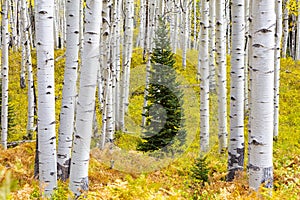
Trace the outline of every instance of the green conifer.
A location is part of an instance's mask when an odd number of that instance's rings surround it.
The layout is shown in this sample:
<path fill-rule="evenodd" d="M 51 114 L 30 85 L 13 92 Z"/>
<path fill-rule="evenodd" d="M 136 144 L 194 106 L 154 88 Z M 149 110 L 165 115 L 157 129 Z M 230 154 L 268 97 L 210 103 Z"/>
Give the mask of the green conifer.
<path fill-rule="evenodd" d="M 147 119 L 143 135 L 144 142 L 139 145 L 138 149 L 144 151 L 167 150 L 167 148 L 175 143 L 181 145 L 185 142 L 186 132 L 183 128 L 183 110 L 182 106 L 183 102 L 182 98 L 183 94 L 179 87 L 179 84 L 176 80 L 176 72 L 174 68 L 175 61 L 174 56 L 171 50 L 168 29 L 164 21 L 160 19 L 158 28 L 154 39 L 155 45 L 151 59 L 150 83 L 148 89 L 148 94 L 146 97 L 148 104 L 145 108 L 146 110 L 145 115 Z"/>

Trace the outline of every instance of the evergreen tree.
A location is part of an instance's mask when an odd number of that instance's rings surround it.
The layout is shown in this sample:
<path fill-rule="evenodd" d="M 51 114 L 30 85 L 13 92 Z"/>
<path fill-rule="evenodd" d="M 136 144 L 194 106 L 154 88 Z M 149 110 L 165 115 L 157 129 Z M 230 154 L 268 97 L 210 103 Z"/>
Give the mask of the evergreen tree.
<path fill-rule="evenodd" d="M 170 45 L 168 29 L 164 21 L 160 18 L 159 24 L 154 41 L 155 45 L 151 59 L 150 81 L 146 98 L 148 100 L 148 104 L 145 108 L 146 123 L 143 135 L 144 142 L 139 145 L 138 149 L 144 151 L 167 150 L 167 147 L 173 144 L 177 144 L 181 145 L 185 142 L 186 132 L 183 128 L 183 111 L 182 106 L 183 102 L 182 98 L 183 94 L 179 88 L 179 84 L 176 80 L 176 72 L 174 68 L 175 60 Z"/>

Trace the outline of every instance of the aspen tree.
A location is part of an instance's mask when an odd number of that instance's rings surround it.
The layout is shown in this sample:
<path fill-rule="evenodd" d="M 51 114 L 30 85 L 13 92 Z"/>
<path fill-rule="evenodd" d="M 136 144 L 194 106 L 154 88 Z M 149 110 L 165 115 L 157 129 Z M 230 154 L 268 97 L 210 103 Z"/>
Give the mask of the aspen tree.
<path fill-rule="evenodd" d="M 231 70 L 230 77 L 231 75 L 230 106 L 230 139 L 228 153 L 228 173 L 227 180 L 232 181 L 236 175 L 236 172 L 243 170 L 244 162 L 244 99 L 244 69 L 245 65 L 244 58 L 245 49 L 244 51 L 245 39 L 245 17 L 244 0 L 233 0 L 231 5 L 232 26 L 232 39 L 231 46 L 232 44 L 231 61 Z"/>
<path fill-rule="evenodd" d="M 186 0 L 185 2 L 184 0 L 183 17 L 183 46 L 182 63 L 183 69 L 186 69 L 186 59 L 189 40 L 189 21 L 190 5 L 188 0 Z"/>
<path fill-rule="evenodd" d="M 28 105 L 28 109 L 27 117 L 28 115 L 27 124 L 27 135 L 28 139 L 32 139 L 32 134 L 35 129 L 34 122 L 34 111 L 35 107 L 34 98 L 34 84 L 32 67 L 31 50 L 29 32 L 30 22 L 28 18 L 27 0 L 22 0 L 21 3 L 22 4 L 21 11 L 22 23 L 21 27 L 22 49 L 22 67 L 26 68 L 27 66 L 27 75 L 28 77 L 27 82 L 28 87 L 27 91 Z"/>
<path fill-rule="evenodd" d="M 250 19 L 249 21 L 250 15 L 250 0 L 245 0 L 245 7 L 244 5 L 245 11 L 245 52 L 244 57 L 245 55 L 244 63 L 245 61 L 244 78 L 245 78 L 244 85 L 244 110 L 246 115 L 249 109 L 249 97 L 248 99 L 249 93 L 249 78 L 248 74 L 249 70 L 248 71 L 249 65 L 249 55 L 250 37 Z"/>
<path fill-rule="evenodd" d="M 105 89 L 104 97 L 103 101 L 105 108 L 103 111 L 103 120 L 105 120 L 105 122 L 103 122 L 102 135 L 104 132 L 105 138 L 105 142 L 108 143 L 112 143 L 113 141 L 114 128 L 113 113 L 113 104 L 112 81 L 112 73 L 113 69 L 112 68 L 113 66 L 111 62 L 111 26 L 110 28 L 111 21 L 110 17 L 111 7 L 112 5 L 110 0 L 104 0 L 103 3 L 103 9 L 102 13 L 103 23 L 102 25 L 103 29 L 102 37 L 103 47 L 102 51 L 103 51 L 102 61 L 101 65 L 102 67 L 101 71 L 103 72 L 104 82 L 104 91 Z"/>
<path fill-rule="evenodd" d="M 145 29 L 146 13 L 146 0 L 140 0 L 140 14 L 139 12 L 140 20 L 139 29 L 139 33 L 137 41 L 137 45 L 135 46 L 138 46 L 142 48 L 142 49 L 146 48 L 144 47 L 145 41 L 144 43 L 145 36 L 144 38 L 145 33 Z"/>
<path fill-rule="evenodd" d="M 276 9 L 276 24 L 275 43 L 275 52 L 274 57 L 275 55 L 275 62 L 274 81 L 274 130 L 273 135 L 274 133 L 274 139 L 277 139 L 278 135 L 279 121 L 279 98 L 280 78 L 280 64 L 281 52 L 282 32 L 282 0 L 277 0 L 275 5 Z"/>
<path fill-rule="evenodd" d="M 227 54 L 231 54 L 231 18 L 230 20 L 231 14 L 230 16 L 231 10 L 231 0 L 225 0 L 225 16 L 226 16 L 225 18 L 226 28 L 227 26 L 226 30 L 226 34 L 227 38 L 226 42 L 227 46 Z"/>
<path fill-rule="evenodd" d="M 289 12 L 288 5 L 290 0 L 284 0 L 283 5 L 284 8 L 283 13 L 283 29 L 282 44 L 282 48 L 281 55 L 282 53 L 282 58 L 286 58 L 287 54 L 289 31 Z"/>
<path fill-rule="evenodd" d="M 54 0 L 38 0 L 35 5 L 36 13 L 36 31 L 37 71 L 38 93 L 38 141 L 39 163 L 39 174 L 40 186 L 43 190 L 45 196 L 50 196 L 55 188 L 57 187 L 57 169 L 56 146 L 55 119 L 55 110 L 54 75 L 54 49 L 53 30 Z"/>
<path fill-rule="evenodd" d="M 210 26 L 209 27 L 209 53 L 210 79 L 210 91 L 212 91 L 216 89 L 216 80 L 215 76 L 216 68 L 215 58 L 216 48 L 215 44 L 216 40 L 215 29 L 216 25 L 216 0 L 210 0 L 209 3 L 209 22 Z"/>
<path fill-rule="evenodd" d="M 29 44 L 28 42 L 30 41 L 26 40 L 26 32 L 28 27 L 27 10 L 27 2 L 22 0 L 21 3 L 21 8 L 20 15 L 22 19 L 20 23 L 21 23 L 20 28 L 22 30 L 20 35 L 22 39 L 22 47 L 21 45 L 22 53 L 21 69 L 20 76 L 20 88 L 24 89 L 26 86 L 26 62 L 27 58 L 26 51 L 26 45 L 23 44 Z M 16 37 L 14 40 L 14 43 L 16 43 Z"/>
<path fill-rule="evenodd" d="M 179 24 L 179 7 L 179 3 L 180 4 L 178 1 L 179 0 L 175 1 L 169 2 L 169 6 L 172 10 L 170 18 L 170 35 L 172 39 L 171 42 L 171 46 L 173 53 L 176 53 L 177 49 L 177 43 Z"/>
<path fill-rule="evenodd" d="M 113 42 L 112 49 L 113 47 L 112 54 L 112 64 L 114 69 L 115 67 L 115 78 L 113 78 L 113 86 L 114 92 L 113 90 L 114 100 L 114 112 L 115 130 L 120 130 L 119 124 L 118 122 L 119 118 L 120 98 L 121 100 L 120 93 L 120 72 L 121 68 L 120 63 L 121 65 L 120 56 L 121 35 L 121 10 L 122 2 L 118 0 L 115 0 L 113 6 L 114 4 L 113 14 L 114 18 L 113 27 Z"/>
<path fill-rule="evenodd" d="M 297 29 L 296 44 L 296 51 L 295 60 L 300 60 L 300 40 L 299 42 L 300 38 L 300 1 L 298 0 L 297 1 L 298 8 L 297 13 L 298 13 L 297 18 Z"/>
<path fill-rule="evenodd" d="M 150 76 L 151 58 L 151 52 L 152 50 L 150 48 L 151 38 L 150 33 L 151 35 L 150 26 L 150 17 L 149 12 L 150 14 L 149 7 L 149 0 L 146 0 L 146 12 L 145 31 L 145 47 L 144 54 L 148 54 L 143 56 L 147 59 L 146 68 L 146 80 L 144 94 L 144 98 L 142 114 L 142 127 L 144 127 L 146 123 L 146 107 L 148 103 L 147 99 L 146 97 L 148 96 L 149 80 Z"/>
<path fill-rule="evenodd" d="M 208 39 L 209 35 L 208 31 L 209 23 L 209 2 L 207 1 L 202 1 L 201 10 L 201 32 L 200 47 L 199 56 L 200 74 L 201 78 L 200 83 L 200 148 L 201 152 L 207 152 L 209 149 L 209 63 L 208 56 L 209 58 L 208 51 Z"/>
<path fill-rule="evenodd" d="M 262 1 L 258 0 L 254 0 L 252 6 L 252 13 L 253 17 L 252 30 L 252 53 L 251 62 L 252 66 L 250 75 L 252 80 L 251 91 L 251 111 L 250 115 L 251 131 L 251 135 L 249 139 L 249 163 L 248 167 L 249 175 L 249 186 L 257 191 L 262 183 L 267 188 L 273 188 L 273 159 L 272 159 L 274 118 L 274 58 L 275 36 L 276 17 L 275 10 L 275 1 L 269 0 Z"/>
<path fill-rule="evenodd" d="M 194 0 L 193 5 L 193 22 L 194 26 L 193 33 L 193 49 L 197 49 L 197 2 L 198 1 Z"/>
<path fill-rule="evenodd" d="M 88 172 L 90 147 L 91 141 L 93 122 L 95 103 L 95 99 L 97 79 L 97 74 L 99 63 L 99 52 L 100 30 L 101 24 L 102 0 L 89 0 L 86 2 L 85 15 L 84 39 L 81 72 L 80 78 L 78 100 L 76 108 L 76 118 L 74 138 L 73 142 L 71 163 L 70 178 L 70 189 L 77 197 L 84 191 L 88 190 Z"/>
<path fill-rule="evenodd" d="M 64 181 L 68 180 L 70 168 L 71 152 L 73 138 L 75 110 L 75 102 L 77 94 L 77 88 L 76 90 L 78 68 L 79 58 L 79 44 L 80 12 L 80 0 L 70 0 L 66 2 L 67 37 L 66 44 L 66 62 L 64 76 L 64 82 L 62 94 L 62 100 L 60 118 L 59 134 L 58 145 L 58 156 L 57 160 L 58 170 L 58 178 Z"/>
<path fill-rule="evenodd" d="M 26 30 L 28 25 L 27 16 L 27 5 L 26 1 L 22 0 L 21 2 L 22 4 L 21 13 L 20 13 L 23 20 L 21 22 L 21 30 L 22 28 L 21 35 L 23 41 L 22 44 L 22 58 L 21 65 L 20 82 L 20 86 L 22 89 L 26 87 L 26 77 L 25 79 L 26 73 L 26 62 L 27 58 L 26 51 L 26 46 L 23 44 L 27 44 L 29 41 L 26 40 Z"/>
<path fill-rule="evenodd" d="M 225 14 L 225 0 L 219 0 L 216 4 L 216 46 L 217 57 L 216 58 L 216 64 L 218 68 L 218 111 L 219 131 L 218 135 L 219 139 L 219 148 L 220 152 L 226 151 L 227 146 L 227 134 L 228 136 L 227 129 L 227 96 L 226 84 L 227 86 L 226 69 L 226 26 L 227 26 Z"/>
<path fill-rule="evenodd" d="M 9 4 L 9 0 L 4 0 L 2 3 L 2 21 L 1 37 L 2 42 L 1 47 L 2 53 L 1 57 L 2 63 L 1 69 L 2 87 L 2 94 L 1 99 L 2 97 L 1 114 L 1 142 L 4 149 L 7 149 L 7 142 L 8 120 L 8 85 L 9 81 L 8 77 L 9 63 L 9 43 L 10 43 L 8 27 L 9 27 L 8 14 Z"/>
<path fill-rule="evenodd" d="M 17 19 L 20 13 L 18 13 L 18 5 L 19 5 L 18 1 L 14 0 L 8 0 L 10 6 L 6 9 L 8 9 L 9 17 L 9 21 L 11 33 L 11 40 L 10 42 L 12 46 L 13 51 L 16 51 L 20 45 L 19 41 L 21 41 L 17 38 L 19 38 L 19 34 L 17 32 Z"/>
<path fill-rule="evenodd" d="M 127 112 L 129 101 L 129 94 L 130 74 L 130 70 L 132 54 L 133 42 L 134 20 L 134 4 L 133 0 L 125 0 L 124 3 L 125 12 L 124 27 L 124 37 L 122 65 L 122 71 L 123 69 L 122 78 L 121 98 L 120 111 L 120 119 L 119 121 L 121 130 L 125 131 L 125 113 Z"/>

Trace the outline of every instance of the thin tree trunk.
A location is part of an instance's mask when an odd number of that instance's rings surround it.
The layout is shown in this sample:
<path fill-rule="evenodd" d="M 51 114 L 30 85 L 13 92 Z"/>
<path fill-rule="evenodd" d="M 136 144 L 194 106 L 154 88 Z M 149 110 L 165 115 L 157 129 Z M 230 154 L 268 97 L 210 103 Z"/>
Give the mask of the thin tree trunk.
<path fill-rule="evenodd" d="M 245 17 L 244 0 L 233 0 L 231 5 L 232 11 L 232 40 L 231 45 L 232 43 L 231 68 L 231 89 L 230 94 L 231 98 L 230 105 L 230 140 L 228 154 L 228 172 L 227 180 L 232 181 L 236 176 L 236 172 L 243 171 L 244 161 L 244 152 L 245 148 L 244 143 L 244 69 L 245 65 L 244 60 L 245 49 L 244 51 L 245 39 Z"/>
<path fill-rule="evenodd" d="M 275 12 L 275 1 L 271 0 L 262 1 L 258 0 L 254 0 L 252 10 L 253 18 L 252 35 L 253 41 L 252 50 L 253 48 L 251 76 L 252 81 L 251 100 L 251 114 L 250 118 L 251 128 L 251 137 L 249 141 L 250 161 L 248 168 L 249 170 L 249 186 L 257 191 L 262 183 L 267 188 L 273 188 L 273 162 L 272 158 L 273 142 L 273 130 L 274 126 L 273 122 L 274 114 L 274 58 L 275 36 L 276 17 Z"/>
<path fill-rule="evenodd" d="M 297 19 L 297 27 L 296 25 L 297 29 L 296 44 L 296 51 L 295 60 L 300 60 L 300 4 L 299 0 L 297 0 L 298 8 L 297 14 L 298 12 Z"/>
<path fill-rule="evenodd" d="M 210 75 L 210 91 L 214 91 L 216 88 L 216 74 L 215 76 L 216 68 L 216 62 L 215 57 L 216 48 L 215 44 L 216 40 L 215 36 L 216 11 L 216 0 L 210 0 L 210 6 L 209 4 L 210 10 L 210 25 L 209 30 L 210 34 L 209 41 L 209 57 Z"/>
<path fill-rule="evenodd" d="M 9 79 L 8 81 L 9 61 L 9 42 L 10 44 L 8 26 L 9 26 L 8 22 L 8 18 L 9 0 L 5 0 L 2 4 L 2 29 L 1 33 L 2 39 L 2 49 L 1 47 L 2 53 L 1 59 L 2 61 L 1 73 L 2 83 L 2 92 L 1 119 L 1 142 L 4 149 L 7 149 L 7 143 L 8 121 L 8 85 Z"/>
<path fill-rule="evenodd" d="M 11 33 L 11 42 L 10 40 L 12 47 L 13 51 L 17 51 L 18 47 L 20 46 L 18 42 L 17 25 L 17 18 L 18 14 L 17 12 L 18 2 L 13 0 L 7 0 L 10 1 L 9 4 L 10 6 L 8 7 L 9 15 L 11 17 L 9 17 Z"/>
<path fill-rule="evenodd" d="M 249 118 L 247 128 L 248 126 L 248 141 L 252 140 L 251 139 L 251 130 L 252 132 L 251 125 L 251 121 L 250 119 L 252 107 L 252 103 L 251 99 L 252 93 L 252 81 L 251 77 L 252 77 L 253 62 L 252 56 L 253 58 L 253 47 L 252 49 L 253 41 L 252 37 L 253 33 L 253 16 L 252 9 L 254 1 L 250 1 L 249 6 L 249 35 L 248 39 L 249 38 L 248 61 L 248 74 L 247 74 L 249 78 L 245 80 L 249 81 L 248 82 L 248 97 L 247 95 L 248 101 L 248 116 Z M 250 162 L 250 147 L 248 143 L 248 158 L 247 169 L 249 168 Z"/>
<path fill-rule="evenodd" d="M 274 139 L 276 140 L 278 136 L 279 120 L 279 98 L 280 78 L 280 66 L 281 51 L 282 31 L 282 0 L 277 0 L 276 3 L 276 17 L 277 15 L 276 24 L 275 44 L 275 59 L 274 88 L 274 133 L 273 131 Z M 298 31 L 299 33 L 299 28 Z"/>
<path fill-rule="evenodd" d="M 250 32 L 249 34 L 250 28 L 250 19 L 249 21 L 250 15 L 250 0 L 245 0 L 245 38 L 246 38 L 245 45 L 245 55 L 244 53 L 245 60 L 244 58 L 245 63 L 244 78 L 245 78 L 244 85 L 245 83 L 244 90 L 244 110 L 246 115 L 248 114 L 249 106 L 249 97 L 248 99 L 249 93 L 249 78 L 248 74 L 249 62 L 249 56 L 250 38 Z"/>
<path fill-rule="evenodd" d="M 103 27 L 102 39 L 103 47 L 102 52 L 103 50 L 102 63 L 101 63 L 104 80 L 104 87 L 106 92 L 104 94 L 104 99 L 105 109 L 103 113 L 103 119 L 107 121 L 102 125 L 105 126 L 101 129 L 106 132 L 101 134 L 105 134 L 105 143 L 111 143 L 113 142 L 114 130 L 114 119 L 113 114 L 114 116 L 113 110 L 114 104 L 113 106 L 112 79 L 112 72 L 113 72 L 111 60 L 111 26 L 110 28 L 111 21 L 110 16 L 111 8 L 112 4 L 111 4 L 110 0 L 104 0 L 103 3 L 103 9 L 102 13 L 103 23 L 102 27 Z"/>
<path fill-rule="evenodd" d="M 38 132 L 39 136 L 38 140 L 39 154 L 39 174 L 40 186 L 47 197 L 51 195 L 57 186 L 57 168 L 56 145 L 55 120 L 55 110 L 54 75 L 54 50 L 53 29 L 54 1 L 50 0 L 48 1 L 37 1 L 35 6 L 36 10 L 36 25 L 37 57 L 37 69 L 38 91 Z"/>
<path fill-rule="evenodd" d="M 22 4 L 21 12 L 21 16 L 23 20 L 21 22 L 21 28 L 22 46 L 22 58 L 21 65 L 20 82 L 20 86 L 23 90 L 26 86 L 26 77 L 25 79 L 26 73 L 26 65 L 27 61 L 26 48 L 26 44 L 28 44 L 29 43 L 28 38 L 28 34 L 27 29 L 28 25 L 27 16 L 27 1 L 22 0 L 21 2 Z"/>
<path fill-rule="evenodd" d="M 284 0 L 284 4 L 283 19 L 283 30 L 282 47 L 282 58 L 286 58 L 287 56 L 288 41 L 289 29 L 289 12 L 288 8 L 289 0 Z"/>
<path fill-rule="evenodd" d="M 193 22 L 194 26 L 193 33 L 193 49 L 197 49 L 197 0 L 194 0 L 193 5 Z"/>
<path fill-rule="evenodd" d="M 102 16 L 101 18 L 102 6 L 102 0 L 88 0 L 86 3 L 84 41 L 82 60 L 78 101 L 76 108 L 76 117 L 74 138 L 72 152 L 70 178 L 70 189 L 77 197 L 81 195 L 82 192 L 88 190 L 88 172 L 90 147 L 91 141 L 95 103 L 95 99 L 97 79 L 97 73 L 99 64 L 99 51 L 100 31 Z"/>
<path fill-rule="evenodd" d="M 35 107 L 34 96 L 34 89 L 33 80 L 34 82 L 32 68 L 31 49 L 31 45 L 29 35 L 29 31 L 30 24 L 28 21 L 28 13 L 27 0 L 23 0 L 21 1 L 22 5 L 21 11 L 22 23 L 21 29 L 22 39 L 22 67 L 26 68 L 27 66 L 28 77 L 28 81 L 27 79 L 28 84 L 27 95 L 28 100 L 27 127 L 27 139 L 31 140 L 33 135 L 34 130 L 35 132 L 34 122 L 34 118 L 35 114 L 34 111 Z M 26 80 L 24 78 L 21 82 L 21 83 Z"/>
<path fill-rule="evenodd" d="M 147 99 L 148 93 L 149 83 L 150 73 L 151 61 L 150 63 L 151 55 L 150 44 L 151 40 L 150 33 L 150 28 L 149 24 L 150 20 L 149 9 L 149 0 L 146 0 L 146 9 L 145 32 L 145 42 L 144 59 L 147 59 L 146 70 L 146 80 L 144 94 L 144 98 L 142 114 L 142 122 L 141 126 L 144 127 L 146 124 L 146 115 L 145 117 L 146 111 L 146 107 L 148 103 Z"/>
<path fill-rule="evenodd" d="M 146 3 L 145 1 L 147 0 L 140 0 L 140 12 L 139 14 L 140 18 L 139 35 L 137 41 L 137 46 L 141 47 L 142 49 L 146 48 L 144 47 L 145 41 L 144 43 L 145 36 L 144 38 L 145 33 L 145 29 L 146 13 Z"/>
<path fill-rule="evenodd" d="M 75 109 L 75 105 L 77 93 L 77 78 L 79 58 L 79 42 L 80 10 L 80 0 L 70 0 L 66 2 L 67 35 L 66 48 L 66 63 L 64 77 L 64 84 L 62 94 L 62 100 L 60 118 L 59 136 L 58 143 L 58 156 L 57 160 L 58 170 L 58 178 L 65 181 L 69 178 L 70 169 L 71 151 L 73 138 Z"/>
<path fill-rule="evenodd" d="M 184 71 L 186 68 L 186 59 L 189 40 L 189 10 L 190 10 L 189 6 L 189 1 L 187 0 L 185 1 L 184 2 L 183 19 L 183 49 L 182 60 L 182 64 Z"/>
<path fill-rule="evenodd" d="M 124 34 L 123 56 L 122 66 L 123 66 L 121 95 L 120 116 L 119 125 L 122 131 L 126 130 L 125 129 L 125 113 L 127 112 L 129 101 L 129 96 L 130 74 L 130 70 L 132 54 L 133 42 L 134 17 L 134 4 L 133 0 L 125 0 L 125 13 Z"/>
<path fill-rule="evenodd" d="M 227 45 L 227 54 L 231 55 L 231 18 L 230 20 L 231 14 L 231 0 L 225 0 L 225 15 L 226 17 L 224 18 L 226 22 L 226 31 L 227 41 L 226 39 L 227 43 L 226 43 Z"/>
<path fill-rule="evenodd" d="M 121 24 L 121 10 L 122 2 L 118 0 L 115 0 L 114 5 L 114 10 L 113 14 L 114 18 L 113 33 L 113 40 L 112 61 L 113 67 L 115 71 L 113 75 L 113 85 L 114 113 L 115 131 L 120 130 L 119 124 L 118 122 L 119 118 L 120 98 L 121 100 L 120 93 L 120 53 L 121 33 L 120 35 L 121 28 L 120 30 Z"/>
<path fill-rule="evenodd" d="M 209 35 L 208 31 L 209 23 L 209 2 L 207 1 L 202 1 L 201 12 L 201 38 L 200 42 L 199 61 L 200 67 L 201 65 L 200 72 L 201 79 L 200 82 L 200 148 L 201 152 L 207 152 L 209 149 L 209 63 L 208 56 L 209 58 L 208 51 L 208 41 Z"/>
<path fill-rule="evenodd" d="M 226 27 L 227 25 L 225 15 L 225 0 L 219 0 L 216 5 L 216 22 L 217 26 L 216 35 L 216 51 L 217 53 L 216 64 L 218 68 L 218 109 L 219 131 L 218 135 L 219 139 L 219 150 L 222 154 L 227 148 L 227 139 L 228 135 L 227 130 L 227 92 L 226 85 L 227 87 L 226 66 Z"/>

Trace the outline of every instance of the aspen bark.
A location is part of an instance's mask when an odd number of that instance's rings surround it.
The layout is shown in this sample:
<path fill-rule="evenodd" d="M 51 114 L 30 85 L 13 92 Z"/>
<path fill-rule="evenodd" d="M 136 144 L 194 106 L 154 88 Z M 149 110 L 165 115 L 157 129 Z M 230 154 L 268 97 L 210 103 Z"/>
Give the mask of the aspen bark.
<path fill-rule="evenodd" d="M 79 39 L 80 13 L 79 15 L 80 8 L 80 4 L 79 0 L 70 0 L 66 2 L 67 35 L 66 48 L 66 63 L 64 75 L 64 84 L 62 94 L 62 100 L 60 118 L 59 134 L 58 145 L 58 178 L 64 181 L 68 180 L 70 169 L 71 151 L 73 138 L 75 110 L 75 105 L 77 93 L 77 78 L 79 58 Z"/>
<path fill-rule="evenodd" d="M 275 43 L 275 51 L 274 56 L 275 62 L 274 81 L 274 129 L 273 131 L 274 139 L 277 139 L 278 135 L 279 121 L 279 99 L 280 79 L 280 64 L 281 52 L 282 32 L 282 0 L 277 0 L 275 5 L 276 9 L 276 24 Z M 300 32 L 300 29 L 298 29 L 298 32 Z"/>
<path fill-rule="evenodd" d="M 188 1 L 184 1 L 183 18 L 183 49 L 182 60 L 182 64 L 184 71 L 186 68 L 186 59 L 189 40 L 189 10 L 190 10 L 189 6 L 190 6 Z"/>
<path fill-rule="evenodd" d="M 216 0 L 211 0 L 209 1 L 210 5 L 209 4 L 210 11 L 209 16 L 210 21 L 209 32 L 209 57 L 210 75 L 210 91 L 214 91 L 216 88 L 216 62 L 215 58 L 216 48 L 215 44 L 216 40 L 215 23 L 216 25 Z"/>
<path fill-rule="evenodd" d="M 57 164 L 56 149 L 55 116 L 54 69 L 54 49 L 53 30 L 54 0 L 41 0 L 36 2 L 36 36 L 37 48 L 36 46 L 37 54 L 37 71 L 38 93 L 38 140 L 39 162 L 39 173 L 40 187 L 43 188 L 45 196 L 50 196 L 55 188 L 57 187 Z"/>
<path fill-rule="evenodd" d="M 134 4 L 133 0 L 125 0 L 125 11 L 124 36 L 123 55 L 123 59 L 122 64 L 123 68 L 122 79 L 122 84 L 120 112 L 120 118 L 119 123 L 121 130 L 125 131 L 125 113 L 127 112 L 129 101 L 129 96 L 130 74 L 130 70 L 132 54 L 133 42 L 134 17 Z"/>
<path fill-rule="evenodd" d="M 1 71 L 2 85 L 2 94 L 1 99 L 2 97 L 1 114 L 1 142 L 4 149 L 7 149 L 7 143 L 8 121 L 8 87 L 9 79 L 8 81 L 9 61 L 9 43 L 10 43 L 8 27 L 9 27 L 8 17 L 9 1 L 10 0 L 4 0 L 2 3 L 2 25 L 1 34 L 2 42 L 1 46 L 2 53 L 1 57 L 2 63 Z"/>
<path fill-rule="evenodd" d="M 209 149 L 209 63 L 208 56 L 209 58 L 208 51 L 208 42 L 209 12 L 209 2 L 207 1 L 202 1 L 201 12 L 202 13 L 201 18 L 201 32 L 200 49 L 199 54 L 200 74 L 201 78 L 200 83 L 200 148 L 201 152 L 207 152 Z"/>
<path fill-rule="evenodd" d="M 228 172 L 227 180 L 232 181 L 236 176 L 236 172 L 243 171 L 244 161 L 244 98 L 244 70 L 245 66 L 244 59 L 245 49 L 244 51 L 245 39 L 245 17 L 244 0 L 233 0 L 231 5 L 232 19 L 232 43 L 231 68 L 231 86 L 230 97 L 231 95 L 230 104 L 230 139 L 228 153 Z"/>
<path fill-rule="evenodd" d="M 253 20 L 252 33 L 252 62 L 251 77 L 252 81 L 251 92 L 251 113 L 250 117 L 251 129 L 251 136 L 249 140 L 249 181 L 249 186 L 257 191 L 262 183 L 267 188 L 273 188 L 273 165 L 272 152 L 273 148 L 274 108 L 274 58 L 275 36 L 276 17 L 275 10 L 275 1 L 269 0 L 264 1 L 254 0 L 252 7 Z"/>
<path fill-rule="evenodd" d="M 216 25 L 217 23 L 216 32 L 216 49 L 217 55 L 216 60 L 216 64 L 218 68 L 218 111 L 219 131 L 218 135 L 219 139 L 219 148 L 220 152 L 224 152 L 227 148 L 227 139 L 228 135 L 227 130 L 227 88 L 226 90 L 227 81 L 226 72 L 227 74 L 226 65 L 226 26 L 227 26 L 225 14 L 225 0 L 221 0 L 216 3 Z"/>
<path fill-rule="evenodd" d="M 31 48 L 31 44 L 29 34 L 29 28 L 31 25 L 29 20 L 28 19 L 28 13 L 27 0 L 23 0 L 21 1 L 22 5 L 21 10 L 22 23 L 21 27 L 22 43 L 22 67 L 26 68 L 27 66 L 27 74 L 28 78 L 27 80 L 28 90 L 27 88 L 28 107 L 27 112 L 28 110 L 27 117 L 28 115 L 27 122 L 27 135 L 28 139 L 32 139 L 33 132 L 35 131 L 34 122 L 34 111 L 35 107 L 34 96 L 34 83 L 32 67 Z M 21 82 L 26 80 L 25 79 L 21 80 Z"/>
<path fill-rule="evenodd" d="M 70 178 L 70 190 L 78 197 L 84 191 L 88 190 L 88 175 L 89 157 L 94 115 L 97 74 L 99 64 L 99 52 L 100 30 L 101 24 L 102 0 L 89 0 L 86 2 L 85 15 L 85 21 L 84 40 L 81 73 L 80 78 L 78 100 L 76 108 L 76 118 L 74 138 L 73 142 L 71 163 Z"/>
<path fill-rule="evenodd" d="M 289 33 L 289 14 L 288 5 L 290 0 L 284 0 L 284 4 L 283 7 L 284 5 L 283 18 L 283 30 L 282 47 L 282 58 L 286 58 L 287 56 L 288 41 Z"/>
<path fill-rule="evenodd" d="M 298 12 L 297 19 L 297 27 L 296 25 L 297 29 L 296 44 L 296 51 L 295 60 L 300 60 L 300 1 L 298 0 L 297 1 L 298 7 L 297 14 Z"/>

